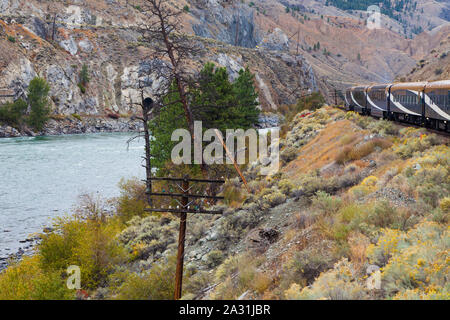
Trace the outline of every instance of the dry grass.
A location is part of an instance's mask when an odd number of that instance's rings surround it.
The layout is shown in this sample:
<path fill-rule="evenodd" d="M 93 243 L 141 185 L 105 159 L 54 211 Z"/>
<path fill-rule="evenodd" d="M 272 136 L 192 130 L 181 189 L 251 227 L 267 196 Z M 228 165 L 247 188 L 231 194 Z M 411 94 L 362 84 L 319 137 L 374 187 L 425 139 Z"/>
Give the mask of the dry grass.
<path fill-rule="evenodd" d="M 337 163 L 342 164 L 350 161 L 359 160 L 369 155 L 374 152 L 376 148 L 386 149 L 392 146 L 392 144 L 389 140 L 382 138 L 376 138 L 362 144 L 358 145 L 353 144 L 344 146 L 338 154 L 337 154 L 335 159 Z"/>
<path fill-rule="evenodd" d="M 330 124 L 308 143 L 300 149 L 297 159 L 290 162 L 283 170 L 289 177 L 294 178 L 299 176 L 300 174 L 309 172 L 313 170 L 321 168 L 327 164 L 331 163 L 335 158 L 336 150 L 342 145 L 341 136 L 343 133 L 353 129 L 355 126 L 350 120 L 341 120 Z"/>
<path fill-rule="evenodd" d="M 367 260 L 366 253 L 367 248 L 370 244 L 370 240 L 367 237 L 360 233 L 350 234 L 348 241 L 350 248 L 350 259 L 353 264 L 355 268 L 358 272 L 363 268 Z"/>

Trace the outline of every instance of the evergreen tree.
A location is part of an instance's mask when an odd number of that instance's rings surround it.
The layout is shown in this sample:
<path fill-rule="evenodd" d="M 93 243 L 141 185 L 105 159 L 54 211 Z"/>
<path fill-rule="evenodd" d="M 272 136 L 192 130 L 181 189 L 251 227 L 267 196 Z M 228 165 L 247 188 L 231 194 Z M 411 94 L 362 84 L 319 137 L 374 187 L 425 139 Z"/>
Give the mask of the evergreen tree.
<path fill-rule="evenodd" d="M 85 64 L 83 64 L 82 69 L 80 73 L 80 83 L 85 87 L 90 80 L 88 68 L 89 67 Z"/>
<path fill-rule="evenodd" d="M 28 100 L 30 107 L 30 113 L 27 120 L 28 124 L 34 129 L 38 131 L 41 131 L 49 117 L 50 112 L 50 108 L 48 106 L 48 94 L 50 89 L 48 84 L 43 78 L 35 77 L 30 83 L 28 89 Z"/>
<path fill-rule="evenodd" d="M 247 67 L 244 71 L 242 68 L 239 72 L 239 76 L 233 83 L 233 89 L 234 97 L 236 101 L 236 105 L 234 108 L 234 128 L 249 128 L 257 122 L 260 111 L 257 107 L 258 105 L 258 95 L 255 89 L 254 84 L 254 76 Z"/>
<path fill-rule="evenodd" d="M 148 123 L 150 134 L 152 138 L 150 145 L 150 153 L 152 157 L 152 165 L 158 168 L 163 167 L 165 162 L 171 158 L 171 151 L 176 144 L 176 142 L 171 141 L 171 136 L 173 131 L 179 128 L 189 129 L 187 123 L 184 113 L 183 105 L 179 102 L 179 94 L 176 90 L 174 82 L 169 90 L 171 92 L 163 98 L 163 103 L 164 107 L 160 109 L 159 113 Z"/>
<path fill-rule="evenodd" d="M 257 122 L 259 114 L 257 95 L 253 82 L 254 77 L 248 69 L 240 70 L 239 75 L 234 82 L 230 82 L 226 68 L 216 68 L 214 64 L 207 63 L 199 74 L 196 85 L 189 88 L 189 96 L 191 103 L 191 107 L 195 121 L 202 121 L 203 130 L 210 128 L 216 128 L 225 133 L 226 129 L 234 129 L 241 128 L 245 130 L 251 127 Z M 187 129 L 187 123 L 184 116 L 184 112 L 173 84 L 169 92 L 163 99 L 163 106 L 159 112 L 149 123 L 149 129 L 153 139 L 151 146 L 152 162 L 155 167 L 162 168 L 170 158 L 172 149 L 178 143 L 170 141 L 172 133 L 175 129 L 182 128 Z"/>

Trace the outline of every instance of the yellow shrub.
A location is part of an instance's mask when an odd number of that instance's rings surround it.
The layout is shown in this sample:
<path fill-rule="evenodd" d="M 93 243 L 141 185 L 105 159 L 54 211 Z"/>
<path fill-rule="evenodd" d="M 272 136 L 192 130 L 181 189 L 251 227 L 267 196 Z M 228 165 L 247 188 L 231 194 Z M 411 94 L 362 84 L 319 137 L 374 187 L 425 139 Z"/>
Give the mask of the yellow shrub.
<path fill-rule="evenodd" d="M 0 300 L 50 300 L 73 299 L 75 296 L 75 291 L 67 289 L 66 282 L 59 272 L 46 272 L 41 269 L 39 255 L 30 257 L 26 257 L 21 261 L 11 266 L 0 274 Z"/>
<path fill-rule="evenodd" d="M 293 284 L 289 289 L 285 291 L 285 298 L 292 300 L 315 300 L 319 299 L 332 300 L 354 300 L 367 298 L 367 290 L 364 283 L 358 281 L 354 274 L 353 266 L 349 263 L 347 259 L 343 259 L 336 263 L 333 269 L 322 273 L 311 286 L 301 289 L 299 285 Z"/>
<path fill-rule="evenodd" d="M 441 199 L 440 203 L 440 207 L 443 212 L 446 213 L 450 213 L 450 197 L 446 197 L 442 199 Z"/>
<path fill-rule="evenodd" d="M 375 187 L 377 183 L 378 179 L 377 177 L 373 176 L 369 176 L 365 178 L 361 183 L 362 186 L 373 187 Z"/>
<path fill-rule="evenodd" d="M 355 186 L 349 189 L 349 192 L 357 199 L 359 199 L 369 194 L 373 191 L 373 188 L 367 186 L 359 185 L 357 186 Z"/>
<path fill-rule="evenodd" d="M 375 191 L 378 178 L 374 176 L 369 176 L 364 179 L 360 184 L 349 189 L 350 194 L 351 194 L 357 199 L 359 199 Z"/>
<path fill-rule="evenodd" d="M 386 229 L 376 245 L 371 245 L 367 251 L 370 261 L 379 265 L 386 264 L 382 269 L 382 281 L 383 289 L 389 297 L 400 299 L 418 298 L 423 299 L 435 299 L 448 298 L 448 276 L 450 269 L 448 254 L 448 243 L 450 239 L 450 232 L 447 227 L 434 222 L 424 221 L 406 233 L 394 230 Z"/>
<path fill-rule="evenodd" d="M 70 265 L 76 265 L 80 267 L 82 276 L 81 282 L 82 288 L 96 288 L 101 281 L 105 279 L 109 271 L 120 261 L 124 261 L 126 257 L 124 249 L 116 242 L 115 237 L 120 231 L 121 224 L 113 219 L 103 222 L 96 220 L 84 220 L 78 217 L 72 217 L 70 218 L 60 219 L 56 227 L 58 231 L 49 234 L 43 235 L 42 241 L 38 247 L 43 269 L 47 272 L 53 272 L 64 270 Z"/>
<path fill-rule="evenodd" d="M 272 278 L 266 273 L 258 272 L 255 276 L 255 277 L 252 284 L 252 288 L 257 292 L 261 294 L 265 292 L 268 289 L 272 282 Z"/>

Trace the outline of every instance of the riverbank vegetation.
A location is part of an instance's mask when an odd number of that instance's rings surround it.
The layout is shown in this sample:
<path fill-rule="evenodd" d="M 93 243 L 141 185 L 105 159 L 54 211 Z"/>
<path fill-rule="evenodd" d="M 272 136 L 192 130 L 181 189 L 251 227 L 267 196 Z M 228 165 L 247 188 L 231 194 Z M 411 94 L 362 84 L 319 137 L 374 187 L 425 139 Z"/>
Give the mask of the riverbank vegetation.
<path fill-rule="evenodd" d="M 45 79 L 37 77 L 31 80 L 27 91 L 27 101 L 20 99 L 0 106 L 0 123 L 3 122 L 19 130 L 23 129 L 25 125 L 29 125 L 34 131 L 41 131 L 49 118 L 50 112 L 48 96 L 50 88 Z"/>

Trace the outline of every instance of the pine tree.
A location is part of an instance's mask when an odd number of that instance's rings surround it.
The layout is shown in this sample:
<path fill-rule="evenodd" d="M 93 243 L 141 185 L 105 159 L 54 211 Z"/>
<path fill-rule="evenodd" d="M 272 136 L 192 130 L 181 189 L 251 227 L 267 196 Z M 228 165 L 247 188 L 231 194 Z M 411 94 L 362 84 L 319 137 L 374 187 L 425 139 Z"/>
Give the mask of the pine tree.
<path fill-rule="evenodd" d="M 30 113 L 27 120 L 28 124 L 34 129 L 40 132 L 49 118 L 50 110 L 48 106 L 48 94 L 50 90 L 49 86 L 45 79 L 37 77 L 30 82 L 28 89 L 28 100 L 30 107 Z"/>
<path fill-rule="evenodd" d="M 233 87 L 234 97 L 236 101 L 236 107 L 234 107 L 234 114 L 235 118 L 234 125 L 235 128 L 241 128 L 245 129 L 249 128 L 257 122 L 259 114 L 258 103 L 257 99 L 258 95 L 255 89 L 254 84 L 254 76 L 247 67 L 244 71 L 242 68 L 239 72 L 239 76 L 233 83 Z"/>
<path fill-rule="evenodd" d="M 259 114 L 257 95 L 253 82 L 254 76 L 248 69 L 238 71 L 239 75 L 234 82 L 230 82 L 226 68 L 216 68 L 213 63 L 207 63 L 199 74 L 195 85 L 189 86 L 189 98 L 195 122 L 201 120 L 203 129 L 216 128 L 225 133 L 226 129 L 234 129 L 241 128 L 245 130 L 257 123 Z M 184 117 L 184 112 L 173 84 L 169 92 L 163 99 L 163 107 L 155 117 L 149 122 L 149 129 L 152 136 L 151 151 L 154 166 L 161 169 L 171 156 L 171 151 L 176 143 L 171 141 L 172 132 L 176 129 L 181 128 L 187 129 L 187 123 Z"/>
<path fill-rule="evenodd" d="M 88 68 L 89 67 L 85 64 L 83 64 L 82 69 L 80 73 L 80 83 L 85 87 L 90 80 Z"/>

